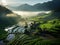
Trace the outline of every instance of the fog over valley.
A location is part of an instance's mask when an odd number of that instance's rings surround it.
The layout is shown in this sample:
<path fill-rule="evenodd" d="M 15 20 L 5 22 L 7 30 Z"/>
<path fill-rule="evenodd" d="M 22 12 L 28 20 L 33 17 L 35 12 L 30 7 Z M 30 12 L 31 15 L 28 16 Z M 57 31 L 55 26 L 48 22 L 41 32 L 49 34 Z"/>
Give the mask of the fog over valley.
<path fill-rule="evenodd" d="M 0 45 L 60 45 L 60 0 L 0 0 Z"/>
<path fill-rule="evenodd" d="M 39 14 L 46 13 L 47 14 L 51 12 L 52 11 L 38 11 L 34 12 L 30 11 L 12 11 L 15 13 L 22 16 L 22 17 L 26 17 L 37 16 Z"/>

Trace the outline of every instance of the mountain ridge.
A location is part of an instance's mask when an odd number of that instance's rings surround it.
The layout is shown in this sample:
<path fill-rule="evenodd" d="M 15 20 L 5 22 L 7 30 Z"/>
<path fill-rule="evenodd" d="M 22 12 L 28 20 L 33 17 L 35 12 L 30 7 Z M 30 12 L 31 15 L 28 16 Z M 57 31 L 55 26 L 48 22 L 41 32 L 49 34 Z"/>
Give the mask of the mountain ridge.
<path fill-rule="evenodd" d="M 51 0 L 53 1 L 50 1 L 42 3 L 38 3 L 34 5 L 24 4 L 21 5 L 16 7 L 15 9 L 17 10 L 24 11 L 47 11 L 54 10 L 60 8 L 60 4 L 59 6 L 60 2 L 59 4 L 60 1 L 56 0 Z"/>
<path fill-rule="evenodd" d="M 20 16 L 18 16 L 18 15 L 14 13 L 10 10 L 3 6 L 0 6 L 0 29 L 4 29 L 5 27 L 13 25 L 18 23 L 18 22 L 20 18 Z M 17 22 L 17 20 L 18 20 L 18 21 Z M 3 26 L 4 26 L 4 27 L 3 28 Z"/>

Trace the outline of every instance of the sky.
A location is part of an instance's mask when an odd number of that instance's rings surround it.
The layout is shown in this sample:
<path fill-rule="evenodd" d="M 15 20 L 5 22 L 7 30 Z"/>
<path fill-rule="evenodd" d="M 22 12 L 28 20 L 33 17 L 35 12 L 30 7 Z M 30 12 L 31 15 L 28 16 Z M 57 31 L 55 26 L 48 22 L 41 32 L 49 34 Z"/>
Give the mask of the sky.
<path fill-rule="evenodd" d="M 38 3 L 42 3 L 50 1 L 53 1 L 51 0 L 0 0 L 0 4 L 2 1 L 4 5 L 5 3 L 9 5 L 16 5 L 14 6 L 24 4 L 26 3 L 30 5 L 33 5 Z"/>

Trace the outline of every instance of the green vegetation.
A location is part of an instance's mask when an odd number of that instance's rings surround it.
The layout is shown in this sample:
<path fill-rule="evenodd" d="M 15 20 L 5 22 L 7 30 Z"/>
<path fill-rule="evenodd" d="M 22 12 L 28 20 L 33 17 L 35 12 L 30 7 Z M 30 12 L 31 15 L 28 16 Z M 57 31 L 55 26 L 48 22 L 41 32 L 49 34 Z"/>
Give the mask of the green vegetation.
<path fill-rule="evenodd" d="M 37 38 L 34 38 L 24 34 L 17 35 L 17 37 L 6 45 L 59 45 L 60 44 L 60 40 L 57 39 L 57 40 L 47 40 L 40 37 Z M 23 35 L 23 36 L 22 35 Z M 22 37 L 21 36 L 22 36 Z"/>
<path fill-rule="evenodd" d="M 34 23 L 33 22 L 31 28 L 30 26 L 30 31 L 32 31 L 28 34 L 17 34 L 15 38 L 16 39 L 14 39 L 7 44 L 8 45 L 60 45 L 60 32 L 59 34 L 60 28 L 60 19 L 54 19 L 46 21 L 45 22 L 43 18 L 47 17 L 45 16 L 50 16 L 51 14 L 46 15 L 46 14 L 42 16 L 37 16 L 29 18 L 28 20 L 32 20 Z M 26 33 L 28 33 L 27 31 Z"/>
<path fill-rule="evenodd" d="M 58 9 L 54 10 L 50 13 L 48 14 L 44 14 L 46 13 L 39 14 L 36 16 L 24 19 L 21 19 L 21 16 L 18 15 L 13 13 L 12 11 L 2 6 L 0 6 L 0 10 L 1 8 L 0 13 L 0 40 L 1 40 L 5 43 L 8 45 L 60 45 L 60 14 Z M 26 24 L 24 28 L 25 28 L 25 33 L 23 34 L 15 34 L 15 38 L 13 40 L 9 41 L 5 40 L 7 36 L 7 32 L 3 30 L 6 28 L 6 27 L 17 24 L 19 21 L 25 22 Z M 29 29 L 28 30 L 28 26 L 27 21 L 31 21 L 32 22 Z M 29 7 L 27 6 L 26 6 L 27 8 Z M 58 17 L 57 15 L 58 13 Z M 40 8 L 40 7 L 39 6 L 39 8 Z M 4 42 L 4 41 L 5 41 L 6 42 Z"/>
<path fill-rule="evenodd" d="M 3 30 L 0 30 L 0 40 L 4 40 L 7 36 L 7 32 Z"/>
<path fill-rule="evenodd" d="M 51 29 L 55 29 L 53 28 L 58 29 L 60 28 L 57 26 L 60 26 L 60 22 L 59 19 L 53 19 L 55 20 L 51 20 L 44 24 L 41 24 L 40 27 L 42 28 Z"/>
<path fill-rule="evenodd" d="M 2 40 L 7 37 L 7 32 L 4 31 L 5 28 L 16 24 L 20 21 L 21 18 L 22 17 L 14 13 L 10 10 L 5 7 L 0 5 L 0 40 Z"/>

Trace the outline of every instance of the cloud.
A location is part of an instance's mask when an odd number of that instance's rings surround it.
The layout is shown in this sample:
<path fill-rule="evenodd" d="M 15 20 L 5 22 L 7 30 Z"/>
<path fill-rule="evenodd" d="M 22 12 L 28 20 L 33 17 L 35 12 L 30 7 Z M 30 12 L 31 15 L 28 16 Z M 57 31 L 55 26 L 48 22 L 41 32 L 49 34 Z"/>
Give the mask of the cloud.
<path fill-rule="evenodd" d="M 9 6 L 10 5 L 18 5 L 27 3 L 28 4 L 32 5 L 37 3 L 41 3 L 49 1 L 50 0 L 6 0 Z M 2 0 L 0 0 L 0 1 L 1 1 Z"/>

